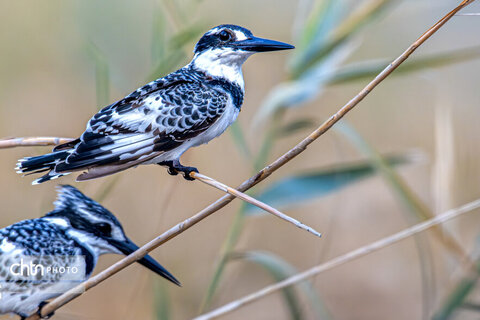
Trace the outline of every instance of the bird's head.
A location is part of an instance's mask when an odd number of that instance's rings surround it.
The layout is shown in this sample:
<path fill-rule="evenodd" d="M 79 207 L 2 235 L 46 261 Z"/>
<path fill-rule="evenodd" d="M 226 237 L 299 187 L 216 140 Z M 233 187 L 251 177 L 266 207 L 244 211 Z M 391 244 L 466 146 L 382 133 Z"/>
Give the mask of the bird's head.
<path fill-rule="evenodd" d="M 192 61 L 193 66 L 203 71 L 212 76 L 224 78 L 232 82 L 238 82 L 241 75 L 241 67 L 245 60 L 254 53 L 293 49 L 292 45 L 285 43 L 272 40 L 255 37 L 250 30 L 236 25 L 221 25 L 211 29 L 203 35 L 196 45 L 194 51 L 195 55 Z M 241 79 L 241 86 L 243 89 L 243 79 Z"/>
<path fill-rule="evenodd" d="M 55 209 L 44 217 L 65 228 L 67 233 L 76 238 L 78 242 L 85 246 L 88 246 L 96 256 L 107 253 L 114 253 L 128 255 L 132 253 L 139 248 L 136 244 L 129 239 L 125 234 L 122 226 L 113 214 L 98 203 L 82 194 L 79 190 L 71 186 L 65 185 L 59 187 L 57 200 L 55 202 Z M 137 261 L 154 272 L 176 284 L 180 285 L 179 281 L 162 266 L 150 256 L 148 255 Z"/>

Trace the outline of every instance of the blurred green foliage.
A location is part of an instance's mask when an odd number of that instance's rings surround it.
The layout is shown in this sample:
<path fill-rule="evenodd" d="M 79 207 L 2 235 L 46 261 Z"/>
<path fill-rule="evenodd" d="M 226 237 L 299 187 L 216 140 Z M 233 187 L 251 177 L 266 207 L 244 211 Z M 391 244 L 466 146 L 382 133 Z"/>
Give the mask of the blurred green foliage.
<path fill-rule="evenodd" d="M 273 146 L 278 139 L 313 127 L 312 119 L 295 119 L 283 124 L 284 113 L 289 109 L 301 107 L 306 102 L 314 99 L 321 94 L 326 86 L 335 84 L 339 85 L 376 76 L 391 60 L 362 61 L 346 65 L 344 63 L 360 44 L 358 36 L 366 25 L 370 25 L 398 1 L 386 0 L 367 0 L 356 3 L 354 10 L 348 13 L 345 3 L 341 1 L 328 0 L 324 1 L 313 1 L 307 17 L 301 17 L 305 23 L 296 37 L 298 40 L 288 67 L 287 80 L 271 90 L 260 109 L 253 126 L 269 127 L 264 136 L 262 145 L 253 160 L 255 171 L 264 167 L 267 163 Z M 265 182 L 264 193 L 253 192 L 255 196 L 272 205 L 283 205 L 275 202 L 281 200 L 291 205 L 302 201 L 288 201 L 295 198 L 307 200 L 319 197 L 334 191 L 374 172 L 372 167 L 381 172 L 392 189 L 409 209 L 421 220 L 432 213 L 419 201 L 414 192 L 399 178 L 392 168 L 396 163 L 379 155 L 352 127 L 347 135 L 357 149 L 367 157 L 370 163 L 361 168 L 355 167 L 338 169 L 334 172 L 326 172 L 322 169 L 314 170 L 309 174 L 303 173 L 285 178 L 276 183 Z M 250 206 L 242 205 L 231 227 L 222 247 L 219 259 L 200 311 L 202 312 L 208 308 L 218 287 L 228 260 L 226 258 L 234 249 L 244 224 L 244 219 L 252 209 Z M 479 57 L 479 50 L 475 47 L 410 60 L 393 74 L 399 75 L 460 62 Z M 428 253 L 428 245 L 420 236 L 416 241 L 419 255 L 423 286 L 424 304 L 424 315 L 430 303 L 428 297 L 432 290 L 434 279 L 431 279 L 432 262 Z M 237 144 L 242 153 L 251 149 L 236 137 Z M 276 261 L 280 264 L 285 263 L 279 256 Z M 242 136 L 236 127 L 235 137 Z M 291 306 L 290 314 L 295 314 L 294 306 Z M 347 126 L 344 120 L 344 134 Z"/>
<path fill-rule="evenodd" d="M 277 208 L 286 207 L 297 206 L 310 200 L 317 199 L 339 190 L 359 180 L 370 176 L 376 173 L 376 170 L 370 161 L 364 161 L 359 163 L 339 165 L 315 171 L 305 172 L 290 176 L 285 177 L 277 181 L 271 183 L 263 190 L 256 194 L 256 199 L 269 204 Z M 411 163 L 413 158 L 405 154 L 395 156 L 387 156 L 385 159 L 389 166 Z M 244 212 L 249 215 L 264 213 L 253 205 L 248 204 Z"/>

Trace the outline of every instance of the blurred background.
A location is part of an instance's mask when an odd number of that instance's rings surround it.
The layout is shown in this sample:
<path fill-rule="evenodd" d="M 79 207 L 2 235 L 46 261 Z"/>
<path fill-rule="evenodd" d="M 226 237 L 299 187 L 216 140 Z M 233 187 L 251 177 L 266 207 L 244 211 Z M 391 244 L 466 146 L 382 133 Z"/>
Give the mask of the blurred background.
<path fill-rule="evenodd" d="M 432 216 L 480 197 L 480 125 L 480 93 L 478 86 L 480 59 L 479 16 L 456 16 L 335 127 L 250 193 L 324 233 L 321 240 L 284 222 L 241 204 L 238 200 L 151 253 L 184 284 L 181 289 L 156 277 L 135 264 L 57 311 L 54 319 L 188 319 L 281 279 L 393 233 Z M 246 98 L 237 124 L 218 139 L 184 154 L 182 163 L 198 167 L 200 171 L 234 187 L 269 162 L 280 156 L 352 98 L 366 83 L 460 0 L 303 0 L 117 1 L 0 1 L 0 137 L 43 136 L 77 137 L 82 133 L 89 118 L 101 107 L 117 100 L 147 82 L 188 63 L 195 43 L 206 30 L 221 23 L 240 24 L 259 36 L 292 43 L 297 50 L 252 56 L 245 65 Z M 478 275 L 461 268 L 462 256 L 468 254 L 476 263 L 478 256 L 479 216 L 473 213 L 443 226 L 322 274 L 310 282 L 270 296 L 227 315 L 225 319 L 479 319 L 480 293 L 476 285 Z M 223 194 L 202 184 L 169 176 L 162 167 L 144 166 L 106 178 L 75 184 L 73 175 L 32 188 L 32 177 L 20 178 L 13 169 L 18 158 L 48 152 L 49 147 L 2 149 L 0 160 L 1 227 L 51 211 L 56 183 L 73 184 L 116 214 L 135 243 L 143 244 L 206 206 Z M 118 256 L 101 257 L 96 273 L 118 260 Z M 463 12 L 480 12 L 480 3 L 474 3 Z"/>

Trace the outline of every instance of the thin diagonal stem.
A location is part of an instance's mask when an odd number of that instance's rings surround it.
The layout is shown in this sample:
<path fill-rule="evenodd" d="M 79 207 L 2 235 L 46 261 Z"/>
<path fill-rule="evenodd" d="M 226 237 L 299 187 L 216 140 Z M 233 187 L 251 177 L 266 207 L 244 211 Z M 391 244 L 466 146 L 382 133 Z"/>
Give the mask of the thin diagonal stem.
<path fill-rule="evenodd" d="M 0 140 L 0 149 L 6 148 L 10 148 L 24 146 L 48 146 L 57 145 L 69 142 L 73 140 L 69 138 L 49 137 L 25 137 L 23 138 L 9 138 Z"/>
<path fill-rule="evenodd" d="M 256 206 L 261 209 L 267 212 L 272 214 L 277 217 L 286 221 L 293 224 L 299 228 L 311 233 L 321 238 L 321 234 L 312 228 L 308 226 L 270 206 L 248 195 L 226 185 L 220 182 L 202 174 L 194 172 L 191 172 L 190 176 L 206 184 L 214 187 L 218 189 L 234 196 L 244 201 Z"/>

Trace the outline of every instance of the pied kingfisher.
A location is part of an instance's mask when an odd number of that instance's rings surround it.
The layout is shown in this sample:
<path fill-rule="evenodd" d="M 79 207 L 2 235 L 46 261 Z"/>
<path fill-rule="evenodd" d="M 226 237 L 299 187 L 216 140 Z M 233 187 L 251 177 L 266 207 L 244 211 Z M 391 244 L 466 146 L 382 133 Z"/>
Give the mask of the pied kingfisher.
<path fill-rule="evenodd" d="M 139 248 L 126 236 L 120 223 L 109 211 L 71 186 L 60 186 L 54 210 L 40 218 L 18 222 L 0 230 L 0 314 L 15 313 L 23 318 L 40 309 L 44 302 L 65 292 L 90 277 L 100 255 L 110 253 L 127 255 Z M 137 261 L 161 276 L 178 285 L 181 284 L 168 271 L 148 255 Z"/>
<path fill-rule="evenodd" d="M 151 82 L 133 92 L 124 98 L 104 108 L 91 118 L 84 133 L 74 141 L 55 147 L 52 153 L 39 156 L 20 159 L 16 168 L 18 173 L 28 173 L 49 172 L 32 183 L 37 184 L 77 171 L 85 171 L 77 177 L 77 181 L 87 180 L 109 175 L 142 164 L 157 164 L 168 167 L 168 173 L 175 175 L 182 171 L 187 181 L 192 179 L 189 174 L 193 171 L 198 172 L 197 168 L 181 166 L 179 157 L 188 149 L 208 142 L 221 134 L 236 120 L 243 102 L 244 92 L 244 83 L 241 66 L 251 54 L 259 52 L 293 49 L 293 45 L 256 37 L 247 29 L 234 25 L 221 25 L 213 28 L 203 35 L 195 46 L 193 59 L 188 65 L 164 77 Z"/>

